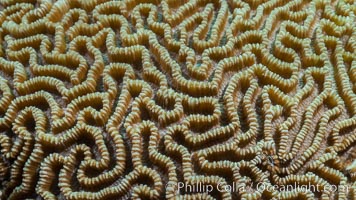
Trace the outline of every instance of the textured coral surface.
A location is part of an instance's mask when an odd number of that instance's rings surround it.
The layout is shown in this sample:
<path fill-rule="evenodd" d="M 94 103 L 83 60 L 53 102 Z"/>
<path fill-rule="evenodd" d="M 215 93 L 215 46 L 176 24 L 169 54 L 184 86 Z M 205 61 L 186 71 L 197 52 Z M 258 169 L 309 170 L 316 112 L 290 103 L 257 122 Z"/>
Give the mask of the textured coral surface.
<path fill-rule="evenodd" d="M 119 1 L 97 0 L 0 0 L 0 199 L 34 199 L 177 199 L 356 199 L 356 3 L 352 0 L 296 0 L 292 1 L 280 0 L 135 0 Z M 300 190 L 298 186 L 316 186 L 320 189 Z M 293 186 L 287 190 L 281 188 L 289 185 Z M 262 182 L 266 188 L 258 187 Z"/>

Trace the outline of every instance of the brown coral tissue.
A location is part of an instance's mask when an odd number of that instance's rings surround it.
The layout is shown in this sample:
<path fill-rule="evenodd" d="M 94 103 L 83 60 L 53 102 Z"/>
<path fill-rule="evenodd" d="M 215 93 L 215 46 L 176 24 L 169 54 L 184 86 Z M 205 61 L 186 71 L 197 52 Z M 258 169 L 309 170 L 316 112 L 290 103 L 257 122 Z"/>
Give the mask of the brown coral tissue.
<path fill-rule="evenodd" d="M 181 199 L 260 199 L 264 200 L 343 199 L 356 199 L 356 2 L 351 0 L 109 0 L 0 0 L 0 200 L 52 200 Z"/>

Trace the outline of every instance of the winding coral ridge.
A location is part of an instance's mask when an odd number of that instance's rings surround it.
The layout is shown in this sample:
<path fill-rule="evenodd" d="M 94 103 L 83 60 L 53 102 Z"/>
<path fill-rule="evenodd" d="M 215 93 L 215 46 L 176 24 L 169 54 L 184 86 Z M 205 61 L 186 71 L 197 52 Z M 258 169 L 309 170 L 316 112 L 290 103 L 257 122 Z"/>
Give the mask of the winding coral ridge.
<path fill-rule="evenodd" d="M 118 1 L 96 0 L 1 0 L 0 27 L 0 195 L 1 199 L 125 199 L 129 198 L 170 199 L 174 198 L 205 199 L 356 199 L 356 90 L 356 3 L 352 0 L 316 0 L 312 1 L 256 0 L 136 0 Z M 260 191 L 256 184 L 261 182 L 268 185 L 317 185 L 323 189 L 332 185 L 348 187 L 348 190 L 299 191 L 296 187 L 289 191 Z M 250 186 L 250 190 L 222 191 L 216 188 L 210 193 L 179 190 L 178 183 L 193 184 L 198 183 L 225 186 L 236 184 L 240 187 Z"/>

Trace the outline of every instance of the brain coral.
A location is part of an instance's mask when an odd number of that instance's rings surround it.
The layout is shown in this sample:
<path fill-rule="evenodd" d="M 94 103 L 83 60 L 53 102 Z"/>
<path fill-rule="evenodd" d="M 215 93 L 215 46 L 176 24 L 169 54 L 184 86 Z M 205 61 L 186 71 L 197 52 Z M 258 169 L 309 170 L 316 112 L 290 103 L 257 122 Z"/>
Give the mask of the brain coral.
<path fill-rule="evenodd" d="M 125 199 L 356 199 L 356 2 L 352 0 L 256 0 L 127 0 L 123 1 L 91 0 L 0 0 L 0 199 L 66 199 L 70 200 Z"/>

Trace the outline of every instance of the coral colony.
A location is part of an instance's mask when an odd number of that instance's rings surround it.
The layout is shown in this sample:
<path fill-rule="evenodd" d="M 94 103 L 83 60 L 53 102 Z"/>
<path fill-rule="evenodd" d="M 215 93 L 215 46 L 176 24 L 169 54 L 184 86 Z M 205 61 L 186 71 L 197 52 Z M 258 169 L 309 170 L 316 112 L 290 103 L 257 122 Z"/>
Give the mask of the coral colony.
<path fill-rule="evenodd" d="M 0 200 L 42 199 L 47 200 L 186 199 L 281 199 L 285 200 L 320 199 L 356 199 L 356 4 L 353 0 L 117 0 L 0 0 Z"/>

